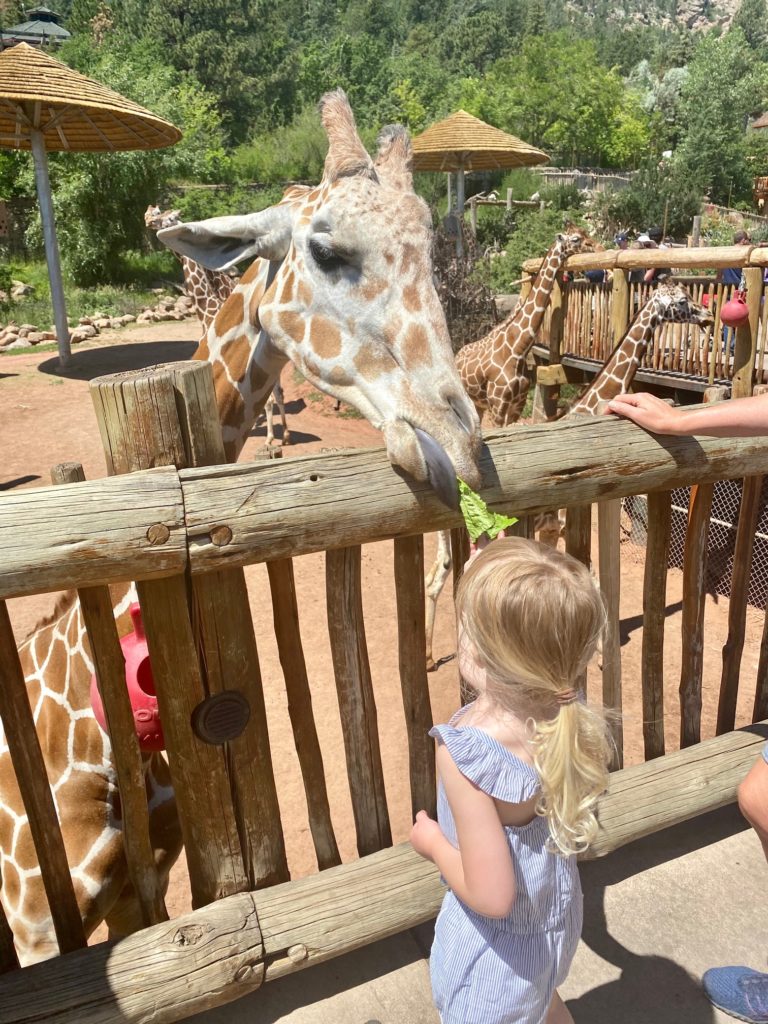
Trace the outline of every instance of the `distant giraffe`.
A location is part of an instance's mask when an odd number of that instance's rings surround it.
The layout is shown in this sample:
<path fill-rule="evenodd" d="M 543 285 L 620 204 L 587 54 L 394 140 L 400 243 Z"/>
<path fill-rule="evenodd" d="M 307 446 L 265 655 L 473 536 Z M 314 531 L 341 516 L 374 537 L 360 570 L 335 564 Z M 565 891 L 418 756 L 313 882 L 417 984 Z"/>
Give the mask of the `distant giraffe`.
<path fill-rule="evenodd" d="M 176 254 L 182 266 L 186 292 L 193 301 L 195 311 L 206 332 L 222 305 L 229 298 L 239 279 L 231 273 L 208 269 L 186 255 Z M 279 377 L 265 406 L 267 429 L 265 444 L 269 448 L 274 442 L 274 405 L 277 405 L 283 426 L 282 445 L 290 444 L 290 433 L 287 425 L 283 390 Z M 144 213 L 145 225 L 155 232 L 181 223 L 180 210 L 161 210 L 159 206 L 150 205 Z"/>

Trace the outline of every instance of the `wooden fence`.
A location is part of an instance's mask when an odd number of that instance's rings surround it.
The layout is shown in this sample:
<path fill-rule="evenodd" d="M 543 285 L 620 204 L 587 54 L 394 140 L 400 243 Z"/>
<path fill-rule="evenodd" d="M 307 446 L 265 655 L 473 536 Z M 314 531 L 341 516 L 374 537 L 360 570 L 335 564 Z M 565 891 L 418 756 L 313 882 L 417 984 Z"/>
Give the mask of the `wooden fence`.
<path fill-rule="evenodd" d="M 727 383 L 738 377 L 758 383 L 768 381 L 768 305 L 765 301 L 764 271 L 768 264 L 768 247 L 731 246 L 706 248 L 608 251 L 603 253 L 576 255 L 567 261 L 566 268 L 576 274 L 592 269 L 608 270 L 610 281 L 596 284 L 580 278 L 557 283 L 541 330 L 539 351 L 549 362 L 575 365 L 594 373 L 602 365 L 655 285 L 631 281 L 631 272 L 652 267 L 672 267 L 674 280 L 684 282 L 697 302 L 707 301 L 715 316 L 714 327 L 703 329 L 695 325 L 668 323 L 658 327 L 640 365 L 639 379 L 674 388 L 688 386 L 700 391 L 714 383 Z M 716 284 L 714 271 L 726 267 L 743 268 L 750 314 L 749 324 L 735 333 L 723 327 L 720 317 L 722 306 L 732 295 L 735 288 Z M 528 260 L 523 266 L 525 274 L 536 274 L 541 260 Z"/>
<path fill-rule="evenodd" d="M 393 537 L 398 643 L 413 808 L 434 808 L 434 761 L 428 731 L 431 715 L 424 655 L 423 532 L 451 528 L 459 544 L 462 523 L 429 490 L 394 473 L 383 450 L 365 450 L 246 465 L 224 465 L 209 364 L 188 362 L 93 381 L 93 392 L 112 477 L 23 491 L 0 498 L 0 711 L 29 814 L 44 841 L 37 851 L 58 923 L 74 898 L 35 734 L 4 602 L 8 597 L 78 587 L 109 721 L 118 721 L 125 700 L 106 585 L 137 580 L 197 911 L 167 923 L 157 909 L 153 862 L 145 843 L 126 841 L 126 855 L 150 926 L 116 943 L 81 949 L 82 940 L 64 944 L 68 952 L 44 963 L 15 971 L 8 922 L 0 918 L 0 1024 L 173 1021 L 236 998 L 262 984 L 430 919 L 443 893 L 436 869 L 403 844 L 392 846 L 362 608 L 361 544 Z M 763 722 L 734 732 L 735 697 L 740 675 L 746 590 L 733 588 L 733 627 L 724 656 L 717 737 L 700 743 L 706 498 L 717 478 L 758 477 L 768 472 L 768 448 L 761 439 L 654 438 L 625 421 L 586 418 L 489 433 L 482 453 L 483 495 L 492 508 L 527 516 L 555 506 L 569 508 L 566 545 L 577 557 L 591 559 L 590 504 L 598 504 L 598 566 L 611 622 L 602 651 L 603 698 L 610 707 L 622 708 L 618 597 L 620 586 L 618 501 L 629 494 L 649 494 L 648 547 L 644 588 L 646 611 L 641 678 L 647 763 L 616 771 L 600 807 L 601 832 L 590 856 L 600 856 L 631 840 L 729 802 L 768 732 Z M 279 647 L 320 872 L 288 882 L 256 646 L 241 569 L 267 561 Z M 312 713 L 290 558 L 308 552 L 325 552 L 328 619 L 359 859 L 340 865 L 325 795 L 325 776 Z M 697 486 L 686 549 L 680 751 L 665 754 L 661 714 L 664 698 L 664 599 L 671 488 Z M 222 747 L 204 745 L 191 728 L 193 708 L 210 694 L 231 689 L 246 695 L 252 711 L 247 731 Z M 132 731 L 115 744 L 114 755 L 125 811 L 146 827 L 146 804 Z M 755 688 L 755 720 L 768 717 L 768 642 Z M 739 531 L 739 557 L 748 564 L 751 540 L 747 507 Z M 621 767 L 622 736 L 617 726 L 617 770 Z"/>

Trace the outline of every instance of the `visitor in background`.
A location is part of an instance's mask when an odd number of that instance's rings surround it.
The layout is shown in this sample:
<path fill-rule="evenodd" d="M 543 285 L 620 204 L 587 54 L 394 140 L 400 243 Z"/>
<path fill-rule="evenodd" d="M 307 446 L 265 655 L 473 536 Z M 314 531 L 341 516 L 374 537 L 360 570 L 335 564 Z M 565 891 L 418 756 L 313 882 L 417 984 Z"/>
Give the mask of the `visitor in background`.
<path fill-rule="evenodd" d="M 743 267 L 722 267 L 717 271 L 716 283 L 734 289 L 738 289 L 742 283 Z M 735 347 L 735 337 L 736 333 L 734 328 L 723 325 L 722 330 L 723 351 L 733 351 Z M 734 233 L 732 242 L 733 246 L 751 246 L 751 237 L 747 231 L 740 229 Z M 732 296 L 724 295 L 722 300 L 726 301 Z"/>
<path fill-rule="evenodd" d="M 648 393 L 622 394 L 608 403 L 607 411 L 628 418 L 644 429 L 660 434 L 726 437 L 768 436 L 768 396 L 747 397 L 690 409 L 674 407 Z M 745 966 L 728 966 L 709 969 L 703 976 L 703 986 L 708 999 L 719 1009 L 749 1024 L 765 1024 L 768 1020 L 768 974 Z M 738 807 L 756 832 L 768 860 L 768 743 L 740 785 L 738 791 Z M 743 239 L 733 244 L 746 244 Z"/>

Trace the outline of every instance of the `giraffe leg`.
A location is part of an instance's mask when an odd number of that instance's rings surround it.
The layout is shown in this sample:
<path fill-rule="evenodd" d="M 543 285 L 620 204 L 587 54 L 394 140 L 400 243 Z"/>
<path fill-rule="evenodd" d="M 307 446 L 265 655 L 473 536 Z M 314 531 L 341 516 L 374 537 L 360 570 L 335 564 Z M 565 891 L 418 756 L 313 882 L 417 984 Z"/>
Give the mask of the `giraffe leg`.
<path fill-rule="evenodd" d="M 280 378 L 278 378 L 273 389 L 272 396 L 272 401 L 277 404 L 282 423 L 283 430 L 282 437 L 282 445 L 290 444 L 290 433 L 287 425 L 284 396 Z"/>
<path fill-rule="evenodd" d="M 264 444 L 269 449 L 275 442 L 273 416 L 273 396 L 271 393 L 265 406 L 265 412 L 267 428 L 267 431 Z"/>
<path fill-rule="evenodd" d="M 452 565 L 450 535 L 449 531 L 440 531 L 437 536 L 438 540 L 436 555 L 434 562 L 425 579 L 426 595 L 426 651 L 427 671 L 434 671 L 437 666 L 433 658 L 433 636 L 437 602 L 444 586 Z"/>

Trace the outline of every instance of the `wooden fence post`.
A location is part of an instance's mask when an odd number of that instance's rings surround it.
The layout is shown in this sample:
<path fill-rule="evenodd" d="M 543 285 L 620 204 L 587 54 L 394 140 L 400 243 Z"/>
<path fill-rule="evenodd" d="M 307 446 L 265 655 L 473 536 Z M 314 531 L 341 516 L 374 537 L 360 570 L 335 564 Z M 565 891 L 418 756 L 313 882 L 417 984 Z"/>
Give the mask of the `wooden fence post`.
<path fill-rule="evenodd" d="M 752 394 L 761 304 L 763 291 L 763 269 L 756 267 L 745 267 L 743 271 L 747 289 L 747 301 L 749 316 L 747 323 L 737 328 L 734 353 L 731 398 L 745 397 Z"/>
<path fill-rule="evenodd" d="M 271 758 L 259 667 L 243 571 L 226 569 L 186 582 L 182 576 L 140 583 L 138 589 L 169 754 L 169 760 L 189 866 L 194 904 L 199 906 L 221 896 L 288 878 Z M 159 464 L 206 465 L 225 461 L 210 365 L 189 361 L 93 380 L 90 386 L 111 473 L 126 472 Z M 192 732 L 191 715 L 210 696 L 227 690 L 246 697 L 251 715 L 241 733 L 225 745 L 205 743 Z M 221 527 L 221 543 L 227 543 L 227 527 Z M 192 597 L 191 619 L 188 601 Z"/>

